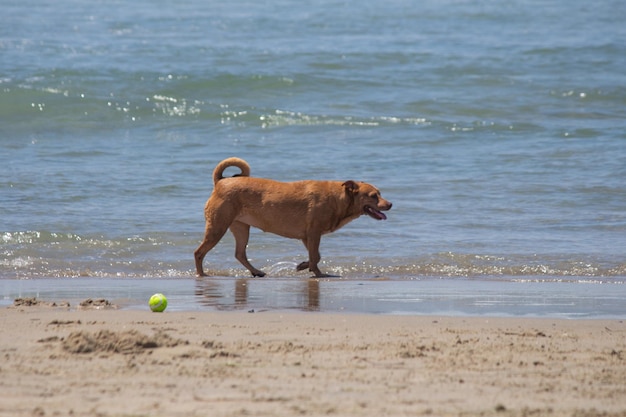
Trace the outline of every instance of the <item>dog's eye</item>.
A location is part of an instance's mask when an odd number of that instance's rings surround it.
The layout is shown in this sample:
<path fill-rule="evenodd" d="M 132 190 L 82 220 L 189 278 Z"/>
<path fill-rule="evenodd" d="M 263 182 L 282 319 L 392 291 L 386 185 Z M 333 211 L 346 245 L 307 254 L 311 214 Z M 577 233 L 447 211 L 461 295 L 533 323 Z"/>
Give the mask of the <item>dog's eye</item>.
<path fill-rule="evenodd" d="M 378 194 L 374 193 L 372 193 L 368 196 L 373 199 L 378 200 Z"/>

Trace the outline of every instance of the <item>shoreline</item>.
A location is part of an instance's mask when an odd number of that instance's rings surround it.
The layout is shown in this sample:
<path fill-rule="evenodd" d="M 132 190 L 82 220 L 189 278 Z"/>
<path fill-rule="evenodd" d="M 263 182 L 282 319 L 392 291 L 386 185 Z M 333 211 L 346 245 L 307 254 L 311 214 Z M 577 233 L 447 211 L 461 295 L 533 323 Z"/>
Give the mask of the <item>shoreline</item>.
<path fill-rule="evenodd" d="M 196 311 L 155 313 L 133 310 L 95 309 L 69 310 L 65 307 L 19 306 L 0 309 L 0 320 L 4 332 L 0 346 L 2 354 L 0 414 L 14 417 L 38 415 L 111 416 L 150 415 L 190 416 L 210 414 L 214 416 L 265 416 L 321 415 L 350 416 L 413 415 L 514 416 L 537 415 L 560 416 L 626 416 L 626 322 L 619 319 L 582 319 L 373 315 L 353 313 L 259 312 L 218 312 Z"/>

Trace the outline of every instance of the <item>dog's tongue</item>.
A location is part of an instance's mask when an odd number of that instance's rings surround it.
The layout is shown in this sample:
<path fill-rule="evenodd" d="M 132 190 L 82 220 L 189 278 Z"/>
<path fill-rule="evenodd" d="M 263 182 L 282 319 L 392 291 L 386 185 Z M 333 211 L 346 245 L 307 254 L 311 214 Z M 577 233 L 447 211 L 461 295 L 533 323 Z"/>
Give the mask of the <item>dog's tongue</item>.
<path fill-rule="evenodd" d="M 377 220 L 385 220 L 387 219 L 386 215 L 382 212 L 369 206 L 365 206 L 365 212 L 371 217 Z"/>

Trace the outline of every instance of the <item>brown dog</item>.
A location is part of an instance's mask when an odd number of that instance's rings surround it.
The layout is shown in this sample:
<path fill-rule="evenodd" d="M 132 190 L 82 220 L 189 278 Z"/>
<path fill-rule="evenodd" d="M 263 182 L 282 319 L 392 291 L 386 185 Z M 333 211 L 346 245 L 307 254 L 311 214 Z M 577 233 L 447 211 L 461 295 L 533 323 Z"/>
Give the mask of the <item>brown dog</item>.
<path fill-rule="evenodd" d="M 217 165 L 213 173 L 214 189 L 205 206 L 206 229 L 204 239 L 194 253 L 197 274 L 204 277 L 203 260 L 206 255 L 220 240 L 229 228 L 236 239 L 236 250 L 235 257 L 255 276 L 261 277 L 266 274 L 251 265 L 246 254 L 250 226 L 285 237 L 302 240 L 308 251 L 309 260 L 298 265 L 297 270 L 309 269 L 317 277 L 328 276 L 321 273 L 318 264 L 320 260 L 319 246 L 322 235 L 336 230 L 365 213 L 377 220 L 383 220 L 387 218 L 382 211 L 390 210 L 393 204 L 381 197 L 379 190 L 370 184 L 350 180 L 345 182 L 308 180 L 286 183 L 266 179 L 249 177 L 250 168 L 247 162 L 238 158 L 228 158 Z M 224 169 L 232 166 L 239 168 L 241 173 L 233 177 L 223 178 Z"/>

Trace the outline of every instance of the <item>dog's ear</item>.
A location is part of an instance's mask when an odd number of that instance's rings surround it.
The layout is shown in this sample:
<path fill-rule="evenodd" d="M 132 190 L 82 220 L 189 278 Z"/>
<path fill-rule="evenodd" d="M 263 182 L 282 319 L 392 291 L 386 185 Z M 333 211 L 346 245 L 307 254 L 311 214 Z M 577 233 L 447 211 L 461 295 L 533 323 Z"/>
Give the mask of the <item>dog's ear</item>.
<path fill-rule="evenodd" d="M 342 184 L 346 191 L 346 192 L 355 194 L 357 193 L 359 189 L 359 184 L 352 180 L 348 180 Z"/>

